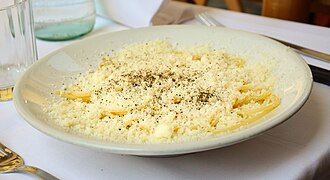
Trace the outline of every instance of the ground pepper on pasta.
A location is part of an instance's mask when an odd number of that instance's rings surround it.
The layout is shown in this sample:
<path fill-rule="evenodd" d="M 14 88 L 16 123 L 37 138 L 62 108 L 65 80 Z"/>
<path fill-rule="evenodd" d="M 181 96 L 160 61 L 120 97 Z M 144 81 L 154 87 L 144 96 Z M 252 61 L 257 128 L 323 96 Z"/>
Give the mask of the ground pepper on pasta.
<path fill-rule="evenodd" d="M 126 143 L 144 143 L 148 144 L 167 143 L 176 143 L 200 140 L 206 138 L 236 131 L 257 120 L 275 108 L 280 104 L 280 100 L 272 91 L 272 85 L 267 81 L 272 77 L 270 72 L 261 67 L 248 68 L 242 58 L 228 54 L 222 50 L 213 49 L 206 46 L 195 47 L 188 49 L 179 49 L 167 41 L 161 40 L 154 40 L 149 42 L 130 45 L 111 55 L 103 56 L 98 68 L 90 70 L 85 74 L 81 74 L 75 83 L 68 85 L 62 89 L 55 91 L 54 99 L 44 110 L 51 115 L 51 121 L 71 133 L 82 135 L 111 142 Z"/>

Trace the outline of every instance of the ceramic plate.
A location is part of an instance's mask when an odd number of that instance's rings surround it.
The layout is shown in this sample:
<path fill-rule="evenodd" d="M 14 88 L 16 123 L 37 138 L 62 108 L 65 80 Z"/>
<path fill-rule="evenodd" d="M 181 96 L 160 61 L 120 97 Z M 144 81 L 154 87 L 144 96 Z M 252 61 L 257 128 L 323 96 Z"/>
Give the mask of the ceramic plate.
<path fill-rule="evenodd" d="M 34 64 L 20 77 L 14 89 L 14 103 L 18 112 L 27 122 L 40 131 L 53 137 L 66 142 L 113 153 L 149 156 L 165 156 L 182 154 L 203 151 L 226 146 L 246 140 L 259 134 L 283 122 L 299 110 L 303 105 L 309 96 L 312 86 L 312 75 L 310 69 L 303 59 L 289 48 L 273 40 L 254 34 L 235 30 L 218 27 L 194 26 L 161 26 L 136 29 L 110 33 L 92 38 L 83 40 L 79 42 L 62 48 L 53 52 L 39 60 Z M 220 48 L 232 54 L 238 55 L 246 59 L 248 64 L 253 64 L 257 63 L 268 64 L 277 80 L 275 92 L 282 100 L 280 106 L 244 130 L 226 135 L 189 143 L 149 145 L 137 144 L 120 144 L 91 139 L 67 133 L 56 126 L 46 122 L 48 115 L 43 110 L 43 108 L 51 96 L 51 92 L 58 89 L 62 86 L 63 81 L 67 83 L 72 82 L 72 78 L 79 73 L 83 73 L 100 62 L 100 53 L 110 53 L 132 43 L 143 42 L 156 39 L 165 39 L 176 44 L 180 47 L 189 47 L 200 44 L 206 44 L 215 48 Z"/>

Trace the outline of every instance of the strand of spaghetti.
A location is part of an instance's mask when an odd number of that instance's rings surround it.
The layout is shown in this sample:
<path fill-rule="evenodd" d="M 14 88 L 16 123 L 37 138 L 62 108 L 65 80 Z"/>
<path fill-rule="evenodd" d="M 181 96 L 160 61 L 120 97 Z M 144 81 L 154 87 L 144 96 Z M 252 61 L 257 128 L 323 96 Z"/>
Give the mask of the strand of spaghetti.
<path fill-rule="evenodd" d="M 249 115 L 257 113 L 263 111 L 269 112 L 275 108 L 273 107 L 277 107 L 280 103 L 280 99 L 276 96 L 272 95 L 272 97 L 270 97 L 270 99 L 272 102 L 272 104 L 264 106 L 259 107 L 254 109 L 247 109 L 239 111 L 238 113 L 244 115 Z"/>
<path fill-rule="evenodd" d="M 106 110 L 102 111 L 102 112 L 99 117 L 101 119 L 102 119 L 107 116 L 115 115 L 119 116 L 124 115 L 128 113 L 128 111 L 123 109 L 119 109 L 115 110 Z"/>
<path fill-rule="evenodd" d="M 242 121 L 241 122 L 229 127 L 220 129 L 218 130 L 214 130 L 213 133 L 218 134 L 222 132 L 227 132 L 232 131 L 236 129 L 251 123 L 254 122 L 262 117 L 268 113 L 272 110 L 276 108 L 280 103 L 280 99 L 277 96 L 273 95 L 275 99 L 274 100 L 272 104 L 266 109 L 265 110 L 260 112 L 254 116 L 248 118 Z"/>
<path fill-rule="evenodd" d="M 222 132 L 229 132 L 234 130 L 251 123 L 259 119 L 266 114 L 267 114 L 267 112 L 264 112 L 260 113 L 254 116 L 242 121 L 241 122 L 229 127 L 220 129 L 218 130 L 214 130 L 213 132 L 214 134 L 218 134 Z"/>
<path fill-rule="evenodd" d="M 103 110 L 99 116 L 100 119 L 102 119 L 107 116 L 116 115 L 118 116 L 125 115 L 130 111 L 134 111 L 132 110 L 137 109 L 139 111 L 140 111 L 147 107 L 149 102 L 152 100 L 150 99 L 146 101 L 141 105 L 134 108 L 128 108 L 128 110 L 124 109 L 112 109 L 114 110 L 107 109 Z"/>
<path fill-rule="evenodd" d="M 75 100 L 80 99 L 84 102 L 89 103 L 90 101 L 91 94 L 86 92 L 62 92 L 58 90 L 53 92 L 55 93 L 54 94 L 60 95 L 62 97 L 66 98 L 70 100 Z"/>
<path fill-rule="evenodd" d="M 245 84 L 247 85 L 243 85 L 238 89 L 243 92 L 250 91 L 259 91 L 263 89 L 264 88 L 259 87 L 261 88 L 254 88 L 250 86 L 252 85 L 249 84 Z"/>
<path fill-rule="evenodd" d="M 267 97 L 269 97 L 272 93 L 269 91 L 267 91 L 261 95 L 251 96 L 247 96 L 240 100 L 237 100 L 233 106 L 234 108 L 242 106 L 242 105 L 250 103 L 252 101 L 258 101 L 267 99 Z"/>

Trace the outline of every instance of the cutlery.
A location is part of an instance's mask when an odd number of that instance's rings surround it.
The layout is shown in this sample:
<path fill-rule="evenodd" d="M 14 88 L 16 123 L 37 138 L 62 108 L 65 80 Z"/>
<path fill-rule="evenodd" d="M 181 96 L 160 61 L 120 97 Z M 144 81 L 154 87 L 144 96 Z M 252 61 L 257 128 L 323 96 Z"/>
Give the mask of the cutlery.
<path fill-rule="evenodd" d="M 266 37 L 270 38 L 290 47 L 298 53 L 301 54 L 317 59 L 327 62 L 330 62 L 330 55 L 313 50 L 296 45 L 288 42 L 276 39 L 271 37 L 265 36 Z M 309 64 L 309 66 L 312 72 L 314 81 L 325 84 L 329 86 L 330 86 L 330 71 L 319 67 L 314 66 Z M 225 26 L 211 16 L 206 12 L 203 12 L 196 15 L 195 16 L 196 19 L 202 24 L 208 26 L 216 26 L 225 27 Z"/>
<path fill-rule="evenodd" d="M 27 173 L 32 174 L 39 177 L 39 178 L 47 180 L 57 180 L 59 179 L 41 169 L 31 166 L 26 166 L 24 163 L 23 159 L 16 153 L 8 148 L 4 145 L 0 143 L 0 174 L 4 173 L 19 172 Z"/>
<path fill-rule="evenodd" d="M 330 55 L 317 51 L 300 46 L 292 43 L 281 40 L 271 37 L 264 35 L 263 36 L 270 38 L 290 47 L 297 52 L 304 55 L 327 62 L 330 62 Z M 218 26 L 225 27 L 225 26 L 211 16 L 206 12 L 201 12 L 203 13 L 198 14 L 195 16 L 198 21 L 203 24 L 209 26 Z"/>

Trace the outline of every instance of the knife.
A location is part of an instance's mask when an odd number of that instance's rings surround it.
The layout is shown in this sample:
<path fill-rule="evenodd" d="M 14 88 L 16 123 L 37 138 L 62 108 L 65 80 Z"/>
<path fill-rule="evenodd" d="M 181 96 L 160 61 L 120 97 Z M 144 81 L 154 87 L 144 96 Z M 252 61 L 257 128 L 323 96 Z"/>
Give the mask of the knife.
<path fill-rule="evenodd" d="M 281 40 L 271 37 L 263 35 L 264 36 L 279 42 L 285 45 L 290 47 L 295 51 L 300 54 L 311 57 L 312 58 L 316 59 L 330 63 L 330 55 L 314 50 L 307 48 L 294 44 L 291 43 L 286 41 Z"/>
<path fill-rule="evenodd" d="M 324 84 L 330 86 L 330 71 L 319 67 L 314 66 L 309 64 L 309 66 L 313 75 L 313 80 L 316 82 Z"/>

